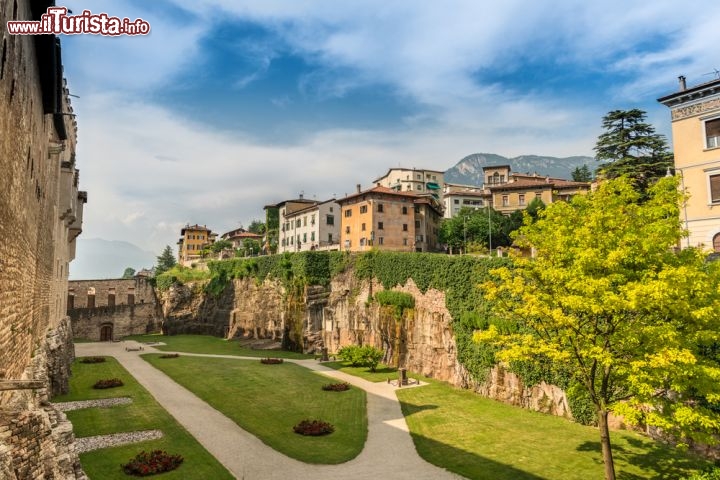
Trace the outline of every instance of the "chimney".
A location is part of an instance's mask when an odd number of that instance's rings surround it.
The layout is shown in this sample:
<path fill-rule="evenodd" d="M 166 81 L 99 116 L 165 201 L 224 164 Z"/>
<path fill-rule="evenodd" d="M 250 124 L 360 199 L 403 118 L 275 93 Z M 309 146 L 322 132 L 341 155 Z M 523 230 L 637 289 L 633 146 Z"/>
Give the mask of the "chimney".
<path fill-rule="evenodd" d="M 357 193 L 361 193 L 361 184 L 356 184 L 356 187 Z"/>
<path fill-rule="evenodd" d="M 686 82 L 686 77 L 684 76 L 680 76 L 678 77 L 679 83 L 679 91 L 684 91 L 687 89 Z"/>

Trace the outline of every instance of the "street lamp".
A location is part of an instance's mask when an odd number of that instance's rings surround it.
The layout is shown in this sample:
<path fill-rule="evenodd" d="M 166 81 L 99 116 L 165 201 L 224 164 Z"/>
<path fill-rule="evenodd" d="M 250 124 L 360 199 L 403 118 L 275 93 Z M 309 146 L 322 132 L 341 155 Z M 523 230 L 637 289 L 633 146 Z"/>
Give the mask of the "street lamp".
<path fill-rule="evenodd" d="M 465 215 L 463 215 L 463 228 L 464 236 L 463 253 L 466 254 L 467 254 L 467 245 L 466 226 L 466 222 L 467 216 Z"/>

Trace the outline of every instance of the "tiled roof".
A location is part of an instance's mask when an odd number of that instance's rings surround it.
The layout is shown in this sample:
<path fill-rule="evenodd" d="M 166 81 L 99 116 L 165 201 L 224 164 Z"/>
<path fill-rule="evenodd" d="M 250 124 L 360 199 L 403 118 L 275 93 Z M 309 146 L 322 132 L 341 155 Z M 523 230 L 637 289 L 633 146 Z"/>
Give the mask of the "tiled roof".
<path fill-rule="evenodd" d="M 341 204 L 344 202 L 362 195 L 373 194 L 377 194 L 392 195 L 400 197 L 412 198 L 414 199 L 420 197 L 416 194 L 411 192 L 402 192 L 382 186 L 375 186 L 373 188 L 353 194 L 337 200 L 337 202 Z"/>

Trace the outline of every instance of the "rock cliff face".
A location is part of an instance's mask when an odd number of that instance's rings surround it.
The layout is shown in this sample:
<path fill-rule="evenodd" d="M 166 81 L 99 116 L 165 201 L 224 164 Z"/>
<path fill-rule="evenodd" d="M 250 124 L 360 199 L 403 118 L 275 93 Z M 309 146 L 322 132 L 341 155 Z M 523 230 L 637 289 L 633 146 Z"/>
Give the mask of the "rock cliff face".
<path fill-rule="evenodd" d="M 262 339 L 275 341 L 290 349 L 313 353 L 325 347 L 332 353 L 349 344 L 372 345 L 385 351 L 384 363 L 404 367 L 411 371 L 464 388 L 473 388 L 482 395 L 508 403 L 548 413 L 570 417 L 570 413 L 564 392 L 555 386 L 543 384 L 525 387 L 517 376 L 499 367 L 493 368 L 485 384 L 475 385 L 470 376 L 457 359 L 457 348 L 452 326 L 452 318 L 446 306 L 444 292 L 431 289 L 422 294 L 412 280 L 393 289 L 413 295 L 416 306 L 397 320 L 387 308 L 369 301 L 375 293 L 384 288 L 375 281 L 361 281 L 350 271 L 334 277 L 329 286 L 310 286 L 301 291 L 288 291 L 280 281 L 266 280 L 260 285 L 253 279 L 235 280 L 218 299 L 203 293 L 199 285 L 174 286 L 160 296 L 164 318 L 164 329 L 168 334 L 189 333 L 203 333 L 233 338 Z"/>

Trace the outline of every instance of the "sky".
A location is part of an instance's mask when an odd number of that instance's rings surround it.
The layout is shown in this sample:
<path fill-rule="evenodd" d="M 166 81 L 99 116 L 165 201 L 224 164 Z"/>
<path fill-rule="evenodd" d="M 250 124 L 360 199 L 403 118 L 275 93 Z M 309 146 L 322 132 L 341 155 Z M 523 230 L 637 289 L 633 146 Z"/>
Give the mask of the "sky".
<path fill-rule="evenodd" d="M 121 37 L 78 35 L 61 37 L 65 71 L 79 125 L 77 159 L 82 189 L 88 191 L 82 237 L 126 241 L 158 254 L 166 244 L 175 248 L 183 224 L 203 224 L 220 234 L 264 217 L 263 206 L 299 196 L 322 200 L 352 192 L 358 183 L 368 187 L 391 166 L 448 169 L 465 156 L 477 152 L 505 155 L 592 156 L 603 115 L 612 110 L 641 108 L 658 131 L 670 138 L 670 114 L 656 99 L 677 91 L 679 74 L 687 77 L 688 87 L 712 80 L 720 66 L 720 1 L 695 0 L 691 7 L 675 0 L 586 2 L 574 0 L 435 1 L 273 0 L 71 0 L 62 5 L 77 13 L 83 10 L 150 22 L 149 36 Z"/>

